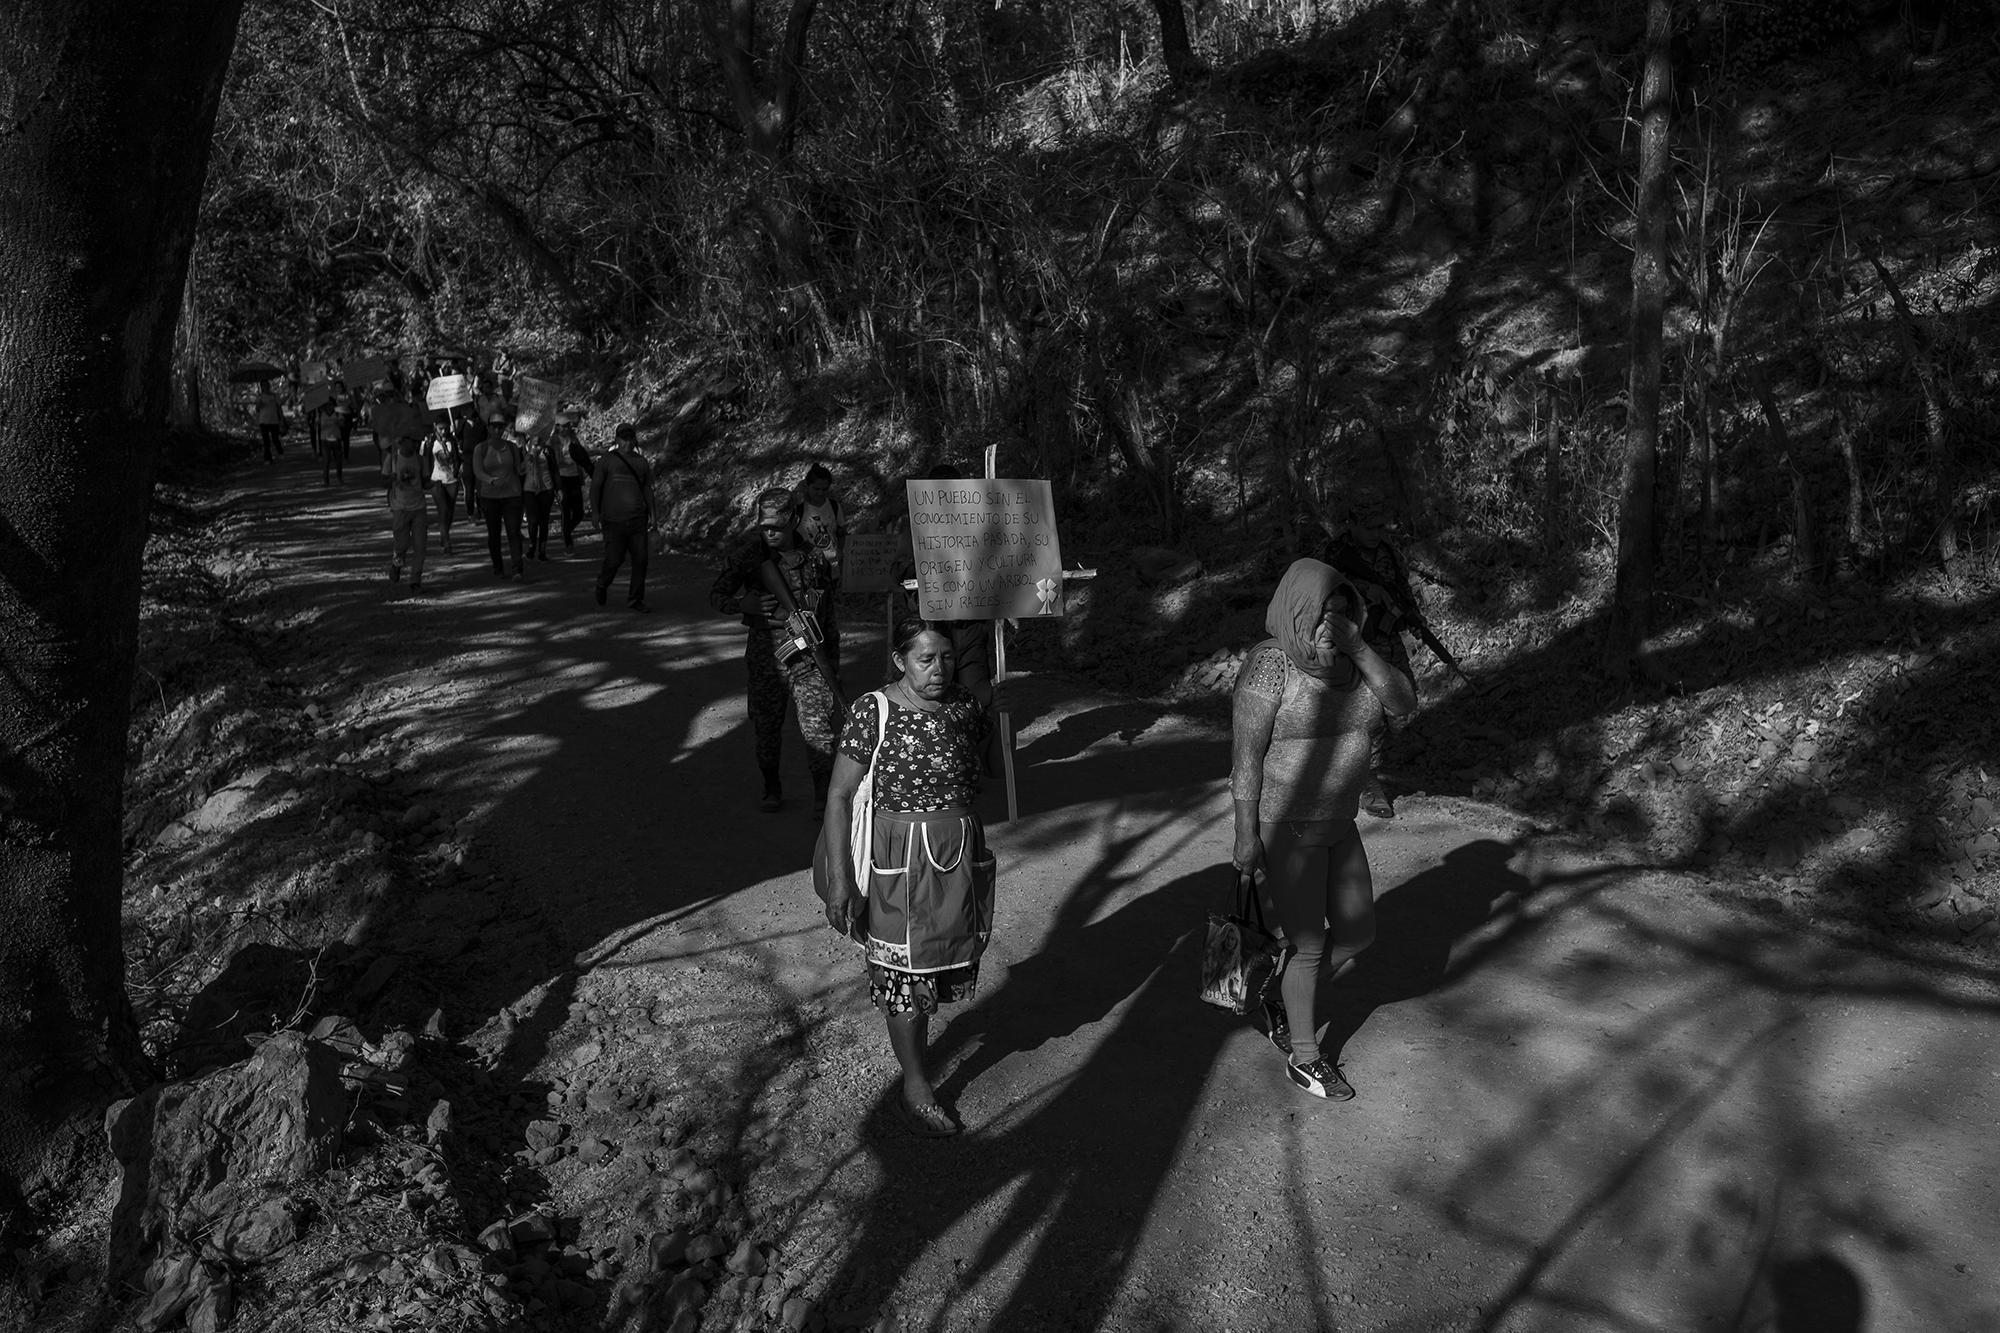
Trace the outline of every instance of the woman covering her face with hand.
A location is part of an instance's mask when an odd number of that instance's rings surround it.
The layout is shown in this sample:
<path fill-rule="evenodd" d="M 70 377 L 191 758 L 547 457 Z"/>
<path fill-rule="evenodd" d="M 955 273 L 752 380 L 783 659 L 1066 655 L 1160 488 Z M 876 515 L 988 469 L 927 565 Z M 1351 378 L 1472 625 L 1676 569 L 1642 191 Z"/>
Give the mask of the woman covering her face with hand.
<path fill-rule="evenodd" d="M 1264 1005 L 1270 1038 L 1286 1055 L 1290 1081 L 1313 1096 L 1343 1101 L 1355 1094 L 1338 1067 L 1318 1046 L 1315 1004 L 1321 977 L 1334 975 L 1374 941 L 1373 879 L 1354 819 L 1370 772 L 1370 731 L 1384 710 L 1401 717 L 1416 706 L 1411 683 L 1362 640 L 1360 594 L 1329 565 L 1304 558 L 1289 566 L 1266 612 L 1267 639 L 1251 649 L 1240 671 L 1234 693 L 1231 789 L 1235 811 L 1233 863 L 1241 874 L 1263 870 L 1266 898 L 1287 938 L 1288 956 L 1278 982 L 1283 1004 Z"/>
<path fill-rule="evenodd" d="M 953 680 L 951 639 L 924 620 L 906 617 L 891 635 L 896 680 L 853 703 L 841 736 L 814 870 L 829 926 L 865 946 L 872 1001 L 883 1013 L 902 1075 L 899 1104 L 907 1125 L 920 1136 L 941 1137 L 959 1132 L 958 1122 L 939 1102 L 925 1066 L 929 1017 L 939 1006 L 972 999 L 994 912 L 995 865 L 973 806 L 979 791 L 990 720 L 979 699 Z M 851 801 L 873 762 L 873 831 L 866 885 L 857 884 L 849 851 Z M 887 699 L 886 728 L 878 728 L 878 694 Z"/>

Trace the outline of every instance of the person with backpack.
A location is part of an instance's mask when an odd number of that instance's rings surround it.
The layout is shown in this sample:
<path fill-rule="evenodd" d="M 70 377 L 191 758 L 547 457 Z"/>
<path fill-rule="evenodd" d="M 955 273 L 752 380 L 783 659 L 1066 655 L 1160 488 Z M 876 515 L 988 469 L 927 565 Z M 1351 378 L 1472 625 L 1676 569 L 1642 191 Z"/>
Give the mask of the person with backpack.
<path fill-rule="evenodd" d="M 709 593 L 710 606 L 719 614 L 737 616 L 746 628 L 747 711 L 752 725 L 756 759 L 763 781 L 760 809 L 775 814 L 783 804 L 780 774 L 782 731 L 787 711 L 794 713 L 815 790 L 814 817 L 821 813 L 834 763 L 837 718 L 841 710 L 838 681 L 820 646 L 801 639 L 787 619 L 794 610 L 816 618 L 822 615 L 831 590 L 831 573 L 822 554 L 797 537 L 790 490 L 772 487 L 755 499 L 754 527 L 733 550 Z"/>
<path fill-rule="evenodd" d="M 816 463 L 807 472 L 795 495 L 796 527 L 800 538 L 820 552 L 830 567 L 833 593 L 837 594 L 841 585 L 842 562 L 848 531 L 846 516 L 840 497 L 832 492 L 833 474 L 825 465 Z M 840 642 L 835 599 L 828 597 L 822 628 L 827 655 L 838 667 L 840 655 Z"/>
<path fill-rule="evenodd" d="M 505 428 L 505 418 L 496 412 L 488 423 L 487 437 L 475 448 L 473 472 L 477 479 L 479 506 L 486 525 L 491 566 L 496 577 L 508 577 L 509 570 L 503 559 L 501 537 L 504 524 L 513 579 L 525 580 L 523 521 L 523 475 L 527 467 L 522 449 Z"/>
<path fill-rule="evenodd" d="M 626 605 L 632 610 L 646 613 L 645 583 L 654 510 L 651 466 L 638 449 L 635 425 L 627 421 L 615 428 L 613 448 L 597 463 L 593 474 L 590 497 L 592 510 L 597 514 L 604 539 L 604 557 L 593 589 L 597 605 L 606 605 L 608 590 L 628 556 L 632 565 Z"/>

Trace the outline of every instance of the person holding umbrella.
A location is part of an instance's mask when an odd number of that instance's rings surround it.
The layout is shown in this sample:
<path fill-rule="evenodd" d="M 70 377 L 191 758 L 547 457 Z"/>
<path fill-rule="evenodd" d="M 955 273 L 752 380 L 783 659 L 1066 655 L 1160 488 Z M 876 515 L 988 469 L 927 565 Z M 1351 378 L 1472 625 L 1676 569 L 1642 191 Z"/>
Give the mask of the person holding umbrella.
<path fill-rule="evenodd" d="M 282 438 L 285 423 L 282 402 L 271 386 L 271 381 L 285 374 L 280 367 L 264 361 L 250 361 L 238 366 L 230 375 L 231 382 L 237 384 L 258 384 L 259 392 L 255 401 L 255 415 L 266 463 L 272 462 L 275 455 L 284 453 Z"/>

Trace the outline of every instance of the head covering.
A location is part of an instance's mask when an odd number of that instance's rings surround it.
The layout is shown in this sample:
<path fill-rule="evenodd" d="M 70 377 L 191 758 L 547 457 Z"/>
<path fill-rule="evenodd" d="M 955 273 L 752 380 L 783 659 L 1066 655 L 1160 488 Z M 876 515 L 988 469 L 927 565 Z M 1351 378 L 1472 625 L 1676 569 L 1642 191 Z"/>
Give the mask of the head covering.
<path fill-rule="evenodd" d="M 1328 668 L 1317 661 L 1313 641 L 1326 599 L 1342 588 L 1359 603 L 1354 589 L 1335 569 L 1316 559 L 1302 558 L 1293 562 L 1280 581 L 1267 610 L 1265 627 L 1295 667 L 1314 676 L 1324 675 Z"/>
<path fill-rule="evenodd" d="M 793 522 L 794 493 L 787 488 L 773 487 L 763 491 L 757 496 L 753 510 L 753 526 L 760 527 L 780 525 L 790 527 Z"/>

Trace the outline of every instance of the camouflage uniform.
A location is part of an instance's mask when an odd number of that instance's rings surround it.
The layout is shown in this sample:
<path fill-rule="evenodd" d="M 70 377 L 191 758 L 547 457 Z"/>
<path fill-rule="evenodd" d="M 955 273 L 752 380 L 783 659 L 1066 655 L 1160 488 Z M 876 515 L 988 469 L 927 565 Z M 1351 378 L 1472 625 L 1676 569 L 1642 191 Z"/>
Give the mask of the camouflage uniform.
<path fill-rule="evenodd" d="M 835 715 L 834 695 L 809 654 L 800 653 L 788 663 L 780 660 L 780 650 L 789 638 L 784 629 L 749 625 L 753 609 L 744 604 L 765 592 L 759 569 L 770 554 L 762 545 L 747 545 L 734 556 L 712 586 L 709 601 L 717 613 L 741 615 L 748 627 L 744 657 L 748 681 L 747 706 L 752 726 L 757 765 L 769 776 L 780 769 L 782 728 L 788 707 L 794 710 L 815 788 L 823 788 L 831 774 L 840 721 Z M 823 556 L 808 547 L 798 546 L 778 552 L 780 566 L 796 604 L 821 616 L 830 606 L 831 569 Z"/>

